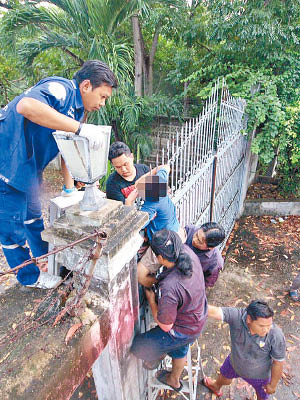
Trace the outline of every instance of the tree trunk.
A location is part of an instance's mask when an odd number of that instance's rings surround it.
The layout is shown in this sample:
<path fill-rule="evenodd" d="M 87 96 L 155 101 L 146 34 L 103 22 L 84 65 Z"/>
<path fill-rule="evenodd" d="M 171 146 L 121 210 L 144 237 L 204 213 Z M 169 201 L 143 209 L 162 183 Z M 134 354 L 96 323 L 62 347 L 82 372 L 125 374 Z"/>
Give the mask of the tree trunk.
<path fill-rule="evenodd" d="M 148 72 L 148 90 L 147 94 L 151 96 L 153 93 L 153 65 L 156 52 L 158 43 L 158 39 L 161 27 L 161 23 L 158 23 L 158 24 L 156 28 L 152 43 L 151 50 L 149 55 Z"/>
<path fill-rule="evenodd" d="M 134 15 L 131 17 L 133 34 L 134 44 L 134 50 L 135 72 L 135 94 L 138 96 L 142 96 L 143 92 L 143 40 L 140 27 L 139 20 L 137 15 Z"/>
<path fill-rule="evenodd" d="M 184 117 L 186 118 L 188 115 L 189 108 L 189 104 L 188 100 L 187 91 L 189 84 L 189 82 L 185 81 L 184 84 L 184 105 L 183 109 Z"/>

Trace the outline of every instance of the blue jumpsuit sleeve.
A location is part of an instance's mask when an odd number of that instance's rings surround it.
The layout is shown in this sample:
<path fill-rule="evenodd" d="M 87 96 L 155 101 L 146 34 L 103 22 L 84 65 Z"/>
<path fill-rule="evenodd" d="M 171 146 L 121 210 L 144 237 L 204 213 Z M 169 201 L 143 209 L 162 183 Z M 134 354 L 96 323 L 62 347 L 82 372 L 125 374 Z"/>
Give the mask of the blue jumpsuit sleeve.
<path fill-rule="evenodd" d="M 37 85 L 29 89 L 24 93 L 24 97 L 33 98 L 53 108 L 58 111 L 64 109 L 66 101 L 68 101 L 69 97 L 72 95 L 73 89 L 61 81 L 50 80 L 43 83 Z"/>

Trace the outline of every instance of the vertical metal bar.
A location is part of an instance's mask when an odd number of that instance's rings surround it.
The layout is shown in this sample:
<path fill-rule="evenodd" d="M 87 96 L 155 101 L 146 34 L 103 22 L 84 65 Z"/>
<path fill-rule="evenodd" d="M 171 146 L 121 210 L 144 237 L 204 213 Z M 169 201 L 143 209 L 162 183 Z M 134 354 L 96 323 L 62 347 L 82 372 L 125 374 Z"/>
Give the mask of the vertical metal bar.
<path fill-rule="evenodd" d="M 182 154 L 183 146 L 182 148 L 184 141 L 184 127 L 182 127 L 181 131 L 181 135 L 180 152 L 180 161 L 179 159 L 180 167 L 179 173 L 180 177 L 179 182 L 179 187 L 183 186 L 182 185 L 182 176 L 183 172 L 182 163 L 183 159 Z"/>
<path fill-rule="evenodd" d="M 192 127 L 191 123 L 191 119 L 188 124 L 188 129 L 187 142 L 186 144 L 188 148 L 187 151 L 187 167 L 186 180 L 188 180 L 191 175 L 190 166 L 190 159 L 191 153 L 190 155 L 191 149 L 191 142 L 193 135 Z"/>
<path fill-rule="evenodd" d="M 205 136 L 204 157 L 205 157 L 204 160 L 207 160 L 207 152 L 208 136 L 208 105 L 206 101 L 205 112 Z"/>
<path fill-rule="evenodd" d="M 182 144 L 183 148 L 183 183 L 185 183 L 186 179 L 186 170 L 187 146 L 188 127 L 188 124 L 186 121 L 185 125 L 184 136 L 184 143 Z"/>
<path fill-rule="evenodd" d="M 179 149 L 179 132 L 177 129 L 176 134 L 176 173 L 175 186 L 175 190 L 177 190 L 178 186 L 178 178 L 179 176 L 178 171 L 179 173 L 178 166 Z"/>
<path fill-rule="evenodd" d="M 214 203 L 215 195 L 215 187 L 216 179 L 217 161 L 217 155 L 214 156 L 213 164 L 212 175 L 211 190 L 210 209 L 210 222 L 212 222 L 213 218 Z"/>
<path fill-rule="evenodd" d="M 171 166 L 172 170 L 171 181 L 171 189 L 172 197 L 176 189 L 175 187 L 176 183 L 176 179 L 174 184 L 174 180 L 175 176 L 176 178 L 177 171 L 175 163 L 175 161 L 174 156 L 175 158 L 174 149 L 175 151 L 174 144 L 174 139 L 172 142 L 172 161 Z"/>
<path fill-rule="evenodd" d="M 197 167 L 196 164 L 196 150 L 197 132 L 197 126 L 195 122 L 195 118 L 193 118 L 192 123 L 193 134 L 192 151 L 192 163 L 191 168 L 192 166 L 192 174 L 195 174 L 196 172 Z"/>

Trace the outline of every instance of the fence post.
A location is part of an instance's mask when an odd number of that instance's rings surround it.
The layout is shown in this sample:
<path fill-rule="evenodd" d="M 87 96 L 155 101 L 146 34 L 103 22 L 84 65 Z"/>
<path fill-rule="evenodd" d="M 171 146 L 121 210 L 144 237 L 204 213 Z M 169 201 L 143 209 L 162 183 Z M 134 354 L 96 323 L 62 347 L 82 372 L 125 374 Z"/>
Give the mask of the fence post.
<path fill-rule="evenodd" d="M 210 222 L 212 222 L 213 216 L 214 203 L 215 193 L 216 179 L 217 161 L 217 155 L 215 155 L 213 161 L 212 175 L 211 190 L 210 209 Z"/>

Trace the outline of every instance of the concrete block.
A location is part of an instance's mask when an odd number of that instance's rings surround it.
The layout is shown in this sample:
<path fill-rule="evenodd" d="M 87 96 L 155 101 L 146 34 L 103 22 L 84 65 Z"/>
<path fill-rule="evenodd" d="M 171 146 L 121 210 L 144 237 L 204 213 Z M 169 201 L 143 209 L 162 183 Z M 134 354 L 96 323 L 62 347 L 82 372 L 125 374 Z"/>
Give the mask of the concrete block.
<path fill-rule="evenodd" d="M 294 201 L 276 200 L 272 200 L 263 199 L 259 200 L 249 200 L 245 201 L 243 215 L 247 216 L 252 215 L 262 216 L 266 215 L 277 216 L 300 215 L 300 200 Z"/>

